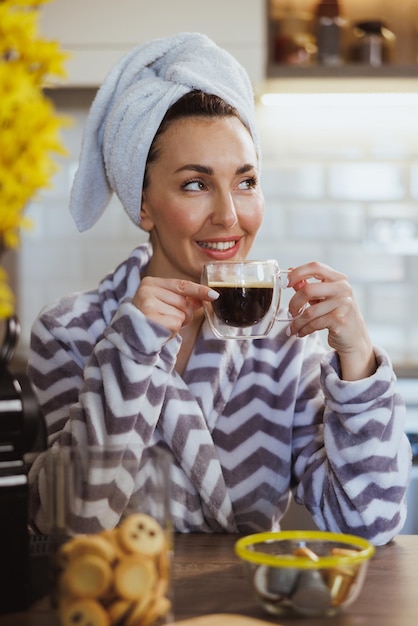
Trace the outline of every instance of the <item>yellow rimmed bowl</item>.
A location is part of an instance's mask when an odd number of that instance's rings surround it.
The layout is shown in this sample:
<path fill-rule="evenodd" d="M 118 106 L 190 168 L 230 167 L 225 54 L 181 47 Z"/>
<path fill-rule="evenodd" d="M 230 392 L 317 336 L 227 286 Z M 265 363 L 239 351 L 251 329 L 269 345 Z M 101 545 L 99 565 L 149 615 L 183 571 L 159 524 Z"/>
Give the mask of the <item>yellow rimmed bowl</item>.
<path fill-rule="evenodd" d="M 279 615 L 294 613 L 309 616 L 331 616 L 353 603 L 358 596 L 363 586 L 369 562 L 376 549 L 366 539 L 352 535 L 318 531 L 283 531 L 258 533 L 243 537 L 235 543 L 235 552 L 245 565 L 257 599 L 268 614 Z"/>

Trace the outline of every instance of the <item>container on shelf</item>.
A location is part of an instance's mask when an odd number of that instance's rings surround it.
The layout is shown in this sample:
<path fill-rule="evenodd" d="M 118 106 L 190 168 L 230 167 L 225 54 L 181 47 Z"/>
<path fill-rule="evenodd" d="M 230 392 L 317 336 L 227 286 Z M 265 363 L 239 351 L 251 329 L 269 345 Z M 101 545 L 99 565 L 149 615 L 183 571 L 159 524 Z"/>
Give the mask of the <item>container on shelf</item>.
<path fill-rule="evenodd" d="M 272 23 L 271 59 L 273 63 L 294 66 L 309 66 L 315 64 L 317 48 L 313 28 L 312 16 L 308 13 L 299 11 L 294 13 L 289 6 L 283 10 L 274 12 Z"/>
<path fill-rule="evenodd" d="M 341 14 L 341 9 L 338 0 L 320 0 L 316 6 L 315 11 L 315 29 L 317 49 L 317 61 L 319 65 L 332 66 L 338 66 L 342 64 L 344 59 L 343 52 L 343 33 L 346 23 Z"/>
<path fill-rule="evenodd" d="M 357 63 L 378 67 L 382 65 L 392 63 L 394 59 L 394 52 L 396 40 L 396 36 L 386 25 L 382 20 L 369 20 L 354 24 L 352 30 L 353 41 L 350 48 L 350 62 Z"/>

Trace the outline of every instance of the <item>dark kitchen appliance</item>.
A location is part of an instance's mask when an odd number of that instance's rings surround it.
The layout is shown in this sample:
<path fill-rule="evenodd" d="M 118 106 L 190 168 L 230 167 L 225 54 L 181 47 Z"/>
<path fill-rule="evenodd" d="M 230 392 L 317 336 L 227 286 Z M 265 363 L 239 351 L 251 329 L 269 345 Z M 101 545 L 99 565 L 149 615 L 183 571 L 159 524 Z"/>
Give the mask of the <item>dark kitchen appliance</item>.
<path fill-rule="evenodd" d="M 40 451 L 46 449 L 46 432 L 45 423 L 29 380 L 24 374 L 15 374 L 10 371 L 10 365 L 20 334 L 20 325 L 16 316 L 5 320 L 5 330 L 3 342 L 0 348 L 0 555 L 0 613 L 12 612 L 26 609 L 31 601 L 31 570 L 30 543 L 28 521 L 28 490 L 27 467 L 24 457 L 26 453 Z"/>

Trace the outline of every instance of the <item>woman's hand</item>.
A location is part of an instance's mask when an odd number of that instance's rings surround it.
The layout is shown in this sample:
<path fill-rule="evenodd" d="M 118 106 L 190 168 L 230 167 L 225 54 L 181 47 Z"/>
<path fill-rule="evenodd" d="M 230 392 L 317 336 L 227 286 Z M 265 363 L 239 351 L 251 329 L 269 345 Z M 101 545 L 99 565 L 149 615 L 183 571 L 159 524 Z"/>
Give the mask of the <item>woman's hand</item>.
<path fill-rule="evenodd" d="M 352 288 L 345 275 L 324 264 L 314 262 L 294 268 L 289 274 L 289 286 L 294 288 L 296 292 L 288 305 L 292 315 L 296 315 L 305 305 L 310 304 L 300 317 L 293 321 L 290 327 L 291 334 L 302 337 L 319 330 L 328 329 L 328 343 L 339 355 L 342 379 L 349 380 L 358 380 L 372 375 L 376 369 L 376 362 L 372 344 L 363 318 L 358 308 L 354 297 Z"/>
<path fill-rule="evenodd" d="M 193 320 L 195 311 L 201 308 L 204 301 L 212 301 L 220 295 L 208 287 L 191 281 L 180 279 L 165 279 L 148 276 L 143 278 L 133 300 L 134 305 L 148 318 L 164 326 L 171 332 L 171 336 L 176 335 L 182 328 Z"/>

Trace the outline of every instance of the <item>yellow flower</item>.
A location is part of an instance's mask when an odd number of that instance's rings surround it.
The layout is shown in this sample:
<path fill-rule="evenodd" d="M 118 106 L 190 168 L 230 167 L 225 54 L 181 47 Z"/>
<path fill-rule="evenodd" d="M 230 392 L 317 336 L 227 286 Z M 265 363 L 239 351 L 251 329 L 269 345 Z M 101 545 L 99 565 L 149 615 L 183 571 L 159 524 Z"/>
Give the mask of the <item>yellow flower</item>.
<path fill-rule="evenodd" d="M 65 77 L 63 62 L 67 55 L 62 52 L 57 42 L 43 40 L 38 35 L 38 19 L 40 6 L 51 0 L 0 0 L 0 217 L 0 250 L 19 246 L 21 228 L 28 228 L 30 222 L 23 214 L 28 203 L 40 189 L 48 186 L 57 167 L 51 155 L 65 153 L 59 137 L 59 131 L 68 121 L 56 115 L 52 103 L 45 95 L 43 89 L 53 77 Z M 0 268 L 0 319 L 12 313 L 14 298 L 6 282 L 5 272 Z"/>
<path fill-rule="evenodd" d="M 0 266 L 0 319 L 4 318 L 9 317 L 13 314 L 14 310 L 14 297 L 12 292 L 10 288 L 7 283 L 7 278 L 6 273 Z"/>

